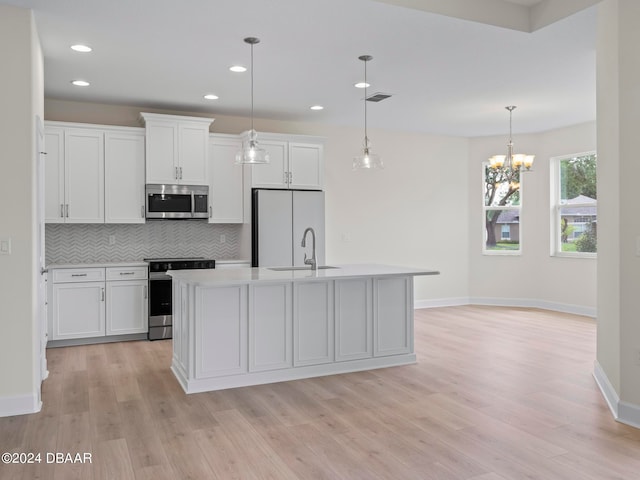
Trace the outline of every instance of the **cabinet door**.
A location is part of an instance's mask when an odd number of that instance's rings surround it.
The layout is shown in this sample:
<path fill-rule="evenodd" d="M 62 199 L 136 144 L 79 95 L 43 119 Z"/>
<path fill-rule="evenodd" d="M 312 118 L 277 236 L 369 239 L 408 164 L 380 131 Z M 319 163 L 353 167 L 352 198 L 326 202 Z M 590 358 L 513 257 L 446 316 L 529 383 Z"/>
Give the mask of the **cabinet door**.
<path fill-rule="evenodd" d="M 374 279 L 374 356 L 381 356 L 408 353 L 413 352 L 413 284 L 412 277 L 393 277 L 387 278 Z"/>
<path fill-rule="evenodd" d="M 175 184 L 178 180 L 177 160 L 178 156 L 178 126 L 176 122 L 158 122 L 146 121 L 146 183 L 153 184 Z"/>
<path fill-rule="evenodd" d="M 178 163 L 178 179 L 180 184 L 197 185 L 206 185 L 208 182 L 207 172 L 208 154 L 207 156 L 209 134 L 208 125 L 196 124 L 186 123 L 179 123 L 178 130 L 178 144 L 179 148 Z"/>
<path fill-rule="evenodd" d="M 372 356 L 372 281 L 366 277 L 346 280 L 335 280 L 335 349 L 336 361 L 341 361 L 367 358 Z"/>
<path fill-rule="evenodd" d="M 279 284 L 251 285 L 249 291 L 249 371 L 260 371 L 287 368 L 292 367 L 292 326 L 291 283 Z"/>
<path fill-rule="evenodd" d="M 289 157 L 289 161 L 290 181 L 289 188 L 296 189 L 322 189 L 324 181 L 324 173 L 323 146 L 318 144 L 298 143 L 291 142 L 288 149 Z"/>
<path fill-rule="evenodd" d="M 235 163 L 236 153 L 243 147 L 240 139 L 211 136 L 209 146 L 209 190 L 210 214 L 209 223 L 243 223 L 243 173 L 242 166 Z"/>
<path fill-rule="evenodd" d="M 298 282 L 294 284 L 294 366 L 311 365 L 334 362 L 334 328 L 333 295 L 333 282 L 319 282 Z"/>
<path fill-rule="evenodd" d="M 269 154 L 270 160 L 268 164 L 251 165 L 251 179 L 252 187 L 257 188 L 275 188 L 284 189 L 288 188 L 288 157 L 287 142 L 268 140 L 262 140 L 258 133 L 258 142 Z"/>
<path fill-rule="evenodd" d="M 65 134 L 65 222 L 70 223 L 104 223 L 104 132 L 87 129 L 66 129 Z"/>
<path fill-rule="evenodd" d="M 45 158 L 45 177 L 44 181 L 45 185 L 45 223 L 64 223 L 64 147 L 64 132 L 62 128 L 49 127 L 45 127 L 45 147 L 47 154 Z"/>
<path fill-rule="evenodd" d="M 105 332 L 105 282 L 87 282 L 85 283 L 66 283 L 53 285 L 53 340 L 82 338 L 104 336 Z"/>
<path fill-rule="evenodd" d="M 144 133 L 105 132 L 105 223 L 145 223 L 145 154 Z"/>
<path fill-rule="evenodd" d="M 200 333 L 194 340 L 196 356 L 195 361 L 195 378 L 203 378 L 242 373 L 247 373 L 247 285 L 226 287 L 195 287 L 195 331 Z"/>
<path fill-rule="evenodd" d="M 147 332 L 148 318 L 147 281 L 142 281 L 114 281 L 106 283 L 106 335 L 113 335 L 143 333 Z"/>

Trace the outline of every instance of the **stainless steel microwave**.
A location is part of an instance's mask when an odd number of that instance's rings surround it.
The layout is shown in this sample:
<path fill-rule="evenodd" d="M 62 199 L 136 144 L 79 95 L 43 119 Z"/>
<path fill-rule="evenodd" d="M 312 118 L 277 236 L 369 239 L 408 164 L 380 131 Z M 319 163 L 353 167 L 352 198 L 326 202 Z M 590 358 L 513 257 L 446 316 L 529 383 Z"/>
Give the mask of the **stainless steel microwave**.
<path fill-rule="evenodd" d="M 209 186 L 179 185 L 146 184 L 146 213 L 145 217 L 148 219 L 205 219 L 209 217 L 208 197 L 209 191 Z"/>

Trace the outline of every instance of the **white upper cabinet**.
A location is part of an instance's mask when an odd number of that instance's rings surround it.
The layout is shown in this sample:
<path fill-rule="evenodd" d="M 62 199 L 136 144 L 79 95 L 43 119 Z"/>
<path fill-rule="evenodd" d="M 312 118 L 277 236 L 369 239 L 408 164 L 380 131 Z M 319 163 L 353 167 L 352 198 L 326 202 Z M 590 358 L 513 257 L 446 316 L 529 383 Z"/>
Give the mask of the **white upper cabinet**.
<path fill-rule="evenodd" d="M 144 130 L 135 132 L 105 132 L 105 223 L 145 223 L 145 141 Z"/>
<path fill-rule="evenodd" d="M 208 151 L 209 127 L 214 119 L 207 118 L 141 113 L 146 129 L 146 183 L 153 184 L 171 184 L 208 185 L 207 165 L 208 161 Z"/>
<path fill-rule="evenodd" d="M 258 141 L 260 146 L 266 150 L 271 158 L 269 163 L 250 166 L 252 188 L 302 189 L 319 190 L 324 189 L 324 165 L 323 142 L 321 138 L 289 135 L 263 134 L 258 133 Z"/>
<path fill-rule="evenodd" d="M 243 171 L 242 166 L 235 163 L 236 154 L 242 147 L 242 141 L 238 136 L 230 135 L 211 134 L 209 141 L 209 198 L 210 214 L 209 223 L 243 223 Z"/>
<path fill-rule="evenodd" d="M 65 129 L 65 223 L 104 223 L 104 141 L 103 132 L 89 129 Z"/>
<path fill-rule="evenodd" d="M 45 122 L 45 146 L 47 153 L 45 168 L 45 223 L 144 223 L 144 130 L 139 128 L 117 127 L 59 122 Z"/>
<path fill-rule="evenodd" d="M 48 123 L 45 127 L 45 147 L 47 154 L 45 162 L 45 223 L 104 223 L 104 155 L 103 132 L 89 129 L 75 128 L 63 128 L 60 124 L 52 125 Z"/>

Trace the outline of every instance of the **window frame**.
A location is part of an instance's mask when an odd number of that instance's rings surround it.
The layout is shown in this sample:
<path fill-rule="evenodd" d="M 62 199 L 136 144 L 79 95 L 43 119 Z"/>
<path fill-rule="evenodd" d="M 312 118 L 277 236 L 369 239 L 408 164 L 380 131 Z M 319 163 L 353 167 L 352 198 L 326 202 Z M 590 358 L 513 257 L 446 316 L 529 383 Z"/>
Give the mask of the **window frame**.
<path fill-rule="evenodd" d="M 520 172 L 519 187 L 519 205 L 499 206 L 490 206 L 486 205 L 485 197 L 486 177 L 486 168 L 490 168 L 490 163 L 486 161 L 481 163 L 482 187 L 481 197 L 482 205 L 482 254 L 489 256 L 521 256 L 523 251 L 523 238 L 522 217 L 523 195 L 524 186 L 523 177 L 523 171 Z M 486 221 L 487 211 L 514 211 L 518 212 L 518 242 L 519 248 L 516 250 L 495 250 L 487 249 L 486 243 L 487 239 Z"/>
<path fill-rule="evenodd" d="M 589 151 L 555 156 L 550 158 L 550 256 L 562 258 L 578 258 L 597 259 L 597 252 L 572 252 L 562 251 L 561 230 L 561 209 L 568 205 L 561 203 L 561 173 L 560 166 L 562 161 L 577 157 L 592 156 L 596 156 L 596 166 L 597 164 L 597 151 L 593 150 Z M 572 204 L 571 207 L 590 207 L 594 204 Z M 596 198 L 596 223 L 597 221 L 597 200 Z"/>

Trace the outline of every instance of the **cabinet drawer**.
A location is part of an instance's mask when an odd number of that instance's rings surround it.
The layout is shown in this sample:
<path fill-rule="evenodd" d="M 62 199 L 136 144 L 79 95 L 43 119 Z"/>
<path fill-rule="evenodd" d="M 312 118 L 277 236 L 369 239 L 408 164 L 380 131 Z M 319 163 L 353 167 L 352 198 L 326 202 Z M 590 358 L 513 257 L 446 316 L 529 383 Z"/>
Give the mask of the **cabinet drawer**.
<path fill-rule="evenodd" d="M 105 268 L 78 268 L 76 269 L 53 269 L 53 283 L 61 283 L 84 282 L 105 281 Z"/>
<path fill-rule="evenodd" d="M 106 267 L 106 278 L 108 281 L 121 280 L 138 280 L 147 278 L 147 267 Z"/>

